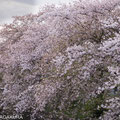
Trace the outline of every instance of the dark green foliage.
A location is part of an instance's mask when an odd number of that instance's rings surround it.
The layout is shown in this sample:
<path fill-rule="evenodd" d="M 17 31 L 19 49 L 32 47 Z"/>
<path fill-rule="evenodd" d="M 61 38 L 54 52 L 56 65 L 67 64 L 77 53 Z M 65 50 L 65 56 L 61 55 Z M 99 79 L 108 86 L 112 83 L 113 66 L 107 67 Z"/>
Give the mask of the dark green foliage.
<path fill-rule="evenodd" d="M 2 82 L 3 75 L 4 74 L 0 73 L 0 82 Z"/>
<path fill-rule="evenodd" d="M 50 104 L 46 105 L 46 110 L 44 110 L 48 113 L 45 113 L 49 116 L 51 113 L 52 115 L 55 114 L 55 119 L 58 119 L 61 115 L 64 116 L 65 119 L 68 120 L 71 118 L 75 119 L 76 120 L 80 119 L 81 120 L 88 120 L 92 119 L 93 120 L 93 119 L 97 120 L 100 116 L 104 114 L 105 111 L 107 111 L 109 110 L 100 106 L 103 104 L 105 104 L 105 93 L 103 92 L 96 97 L 91 98 L 86 101 L 83 101 L 80 97 L 75 100 L 72 101 L 70 100 L 67 101 L 71 104 L 67 104 L 69 105 L 65 107 L 65 109 L 60 110 L 58 107 L 60 103 L 60 102 L 59 100 L 59 104 L 56 106 L 55 107 L 53 102 L 53 104 Z M 56 105 L 56 102 L 55 104 Z"/>
<path fill-rule="evenodd" d="M 69 117 L 76 118 L 76 120 L 78 119 L 83 120 L 87 120 L 89 118 L 94 118 L 92 119 L 96 118 L 96 119 L 100 117 L 104 112 L 104 111 L 108 111 L 107 110 L 106 108 L 102 108 L 101 105 L 104 104 L 105 100 L 104 95 L 104 93 L 102 93 L 96 97 L 92 98 L 88 100 L 84 103 L 78 98 L 78 100 L 72 101 L 70 107 L 69 105 L 68 110 L 65 110 L 67 111 L 63 113 L 69 116 Z"/>

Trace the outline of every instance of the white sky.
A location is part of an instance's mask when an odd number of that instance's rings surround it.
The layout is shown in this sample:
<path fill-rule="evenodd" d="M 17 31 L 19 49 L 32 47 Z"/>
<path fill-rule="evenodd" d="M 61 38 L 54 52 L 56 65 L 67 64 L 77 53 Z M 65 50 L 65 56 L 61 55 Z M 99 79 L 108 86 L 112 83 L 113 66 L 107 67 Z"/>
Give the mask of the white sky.
<path fill-rule="evenodd" d="M 0 0 L 0 24 L 7 23 L 11 22 L 12 18 L 12 16 L 21 15 L 28 14 L 26 13 L 31 13 L 31 12 L 33 13 L 38 10 L 39 6 L 44 6 L 46 4 L 55 4 L 64 3 L 68 3 L 74 0 Z"/>
<path fill-rule="evenodd" d="M 12 21 L 12 16 L 23 15 L 30 13 L 34 13 L 39 10 L 40 6 L 44 6 L 46 4 L 59 4 L 63 3 L 68 4 L 70 2 L 75 1 L 77 0 L 0 0 L 0 24 L 8 23 Z M 93 1 L 97 1 L 97 0 L 90 0 Z M 102 1 L 103 0 L 99 0 L 98 1 Z"/>

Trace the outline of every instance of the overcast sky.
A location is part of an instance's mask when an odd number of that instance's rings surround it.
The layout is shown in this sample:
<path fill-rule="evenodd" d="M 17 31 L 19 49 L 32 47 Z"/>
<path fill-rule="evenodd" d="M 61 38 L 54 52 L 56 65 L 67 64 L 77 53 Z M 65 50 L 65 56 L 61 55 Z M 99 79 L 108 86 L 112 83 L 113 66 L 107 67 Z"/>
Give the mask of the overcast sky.
<path fill-rule="evenodd" d="M 37 6 L 44 6 L 42 5 L 49 3 L 47 4 L 52 4 L 52 3 L 56 4 L 63 3 L 68 3 L 72 1 L 73 0 L 0 0 L 0 24 L 11 22 L 12 18 L 12 16 L 20 15 L 24 15 L 28 13 L 32 13 L 30 12 L 35 13 L 38 9 L 39 7 Z"/>

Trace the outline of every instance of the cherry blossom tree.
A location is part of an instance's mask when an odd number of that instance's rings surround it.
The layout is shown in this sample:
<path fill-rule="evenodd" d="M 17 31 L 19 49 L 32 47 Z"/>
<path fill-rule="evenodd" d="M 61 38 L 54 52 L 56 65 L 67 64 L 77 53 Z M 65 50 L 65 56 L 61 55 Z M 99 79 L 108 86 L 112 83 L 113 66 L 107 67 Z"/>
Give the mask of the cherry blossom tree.
<path fill-rule="evenodd" d="M 120 45 L 120 1 L 118 0 L 92 1 L 87 1 L 81 0 L 73 2 L 73 4 L 57 6 L 53 5 L 48 5 L 44 7 L 36 14 L 30 14 L 23 16 L 16 16 L 11 24 L 5 24 L 1 30 L 0 35 L 4 42 L 0 42 L 0 114 L 22 114 L 24 118 L 32 120 L 36 119 L 41 120 L 118 120 L 120 117 Z"/>

